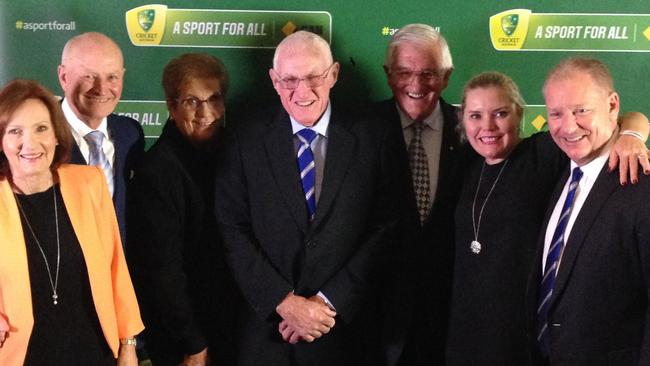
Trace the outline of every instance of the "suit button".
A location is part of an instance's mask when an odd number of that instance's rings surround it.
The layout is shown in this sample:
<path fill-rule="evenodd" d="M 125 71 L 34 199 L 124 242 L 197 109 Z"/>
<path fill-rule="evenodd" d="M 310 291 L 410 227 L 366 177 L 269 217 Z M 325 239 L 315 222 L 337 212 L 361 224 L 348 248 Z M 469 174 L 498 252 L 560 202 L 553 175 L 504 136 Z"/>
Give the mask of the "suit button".
<path fill-rule="evenodd" d="M 317 243 L 314 241 L 308 241 L 306 244 L 307 248 L 311 248 L 315 247 Z"/>

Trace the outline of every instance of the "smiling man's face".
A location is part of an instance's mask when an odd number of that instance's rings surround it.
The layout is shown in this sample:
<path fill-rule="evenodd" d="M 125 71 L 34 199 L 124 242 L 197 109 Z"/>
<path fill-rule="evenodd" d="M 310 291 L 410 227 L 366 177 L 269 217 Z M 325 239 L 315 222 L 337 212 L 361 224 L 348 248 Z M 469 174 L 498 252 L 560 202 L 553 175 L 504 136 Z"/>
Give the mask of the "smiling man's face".
<path fill-rule="evenodd" d="M 336 84 L 339 70 L 339 63 L 331 63 L 324 51 L 313 45 L 291 44 L 283 47 L 279 52 L 276 67 L 269 71 L 274 87 L 279 95 L 283 106 L 289 115 L 302 125 L 309 127 L 314 125 L 320 118 L 328 106 L 330 89 Z M 288 89 L 283 84 L 282 80 L 300 79 L 295 89 Z M 309 78 L 316 81 L 317 86 L 310 85 Z"/>
<path fill-rule="evenodd" d="M 576 71 L 568 77 L 558 77 L 552 78 L 545 84 L 544 93 L 548 115 L 548 122 L 549 130 L 556 144 L 565 152 L 568 157 L 580 166 L 587 164 L 600 155 L 610 141 L 617 126 L 617 119 L 620 105 L 618 94 L 606 90 L 596 82 L 588 73 L 581 71 Z"/>
<path fill-rule="evenodd" d="M 392 64 L 385 68 L 388 79 L 388 84 L 401 110 L 414 120 L 422 120 L 432 113 L 442 92 L 447 86 L 451 71 L 442 70 L 441 63 L 442 57 L 439 47 L 428 47 L 422 44 L 410 42 L 405 42 L 397 46 L 393 54 Z M 424 77 L 428 75 L 433 77 Z"/>
<path fill-rule="evenodd" d="M 76 41 L 65 51 L 63 63 L 58 68 L 59 81 L 67 101 L 77 117 L 92 128 L 96 129 L 104 118 L 113 112 L 119 101 L 122 93 L 124 72 L 123 59 L 121 51 L 113 41 L 101 35 L 90 35 Z"/>

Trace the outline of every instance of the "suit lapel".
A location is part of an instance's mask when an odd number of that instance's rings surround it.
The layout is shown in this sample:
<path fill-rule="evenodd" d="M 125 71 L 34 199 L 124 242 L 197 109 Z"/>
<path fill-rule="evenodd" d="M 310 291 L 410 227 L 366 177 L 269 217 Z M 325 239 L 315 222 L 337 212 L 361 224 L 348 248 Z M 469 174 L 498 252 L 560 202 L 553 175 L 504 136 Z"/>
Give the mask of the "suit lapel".
<path fill-rule="evenodd" d="M 418 226 L 420 226 L 419 216 L 415 196 L 413 185 L 412 174 L 409 161 L 408 148 L 404 138 L 401 120 L 396 102 L 393 98 L 389 99 L 389 100 L 382 102 L 382 110 L 380 116 L 390 123 L 395 123 L 395 131 L 399 131 L 400 135 L 399 141 L 400 149 L 400 160 L 406 169 L 405 173 L 407 173 L 408 185 L 408 211 L 414 213 Z M 429 217 L 431 217 L 434 205 L 432 205 Z M 443 135 L 443 146 L 445 143 L 445 138 Z M 441 157 L 441 166 L 442 164 L 442 155 Z M 443 133 L 445 130 L 443 127 Z"/>
<path fill-rule="evenodd" d="M 313 227 L 317 227 L 329 211 L 343 181 L 347 170 L 351 161 L 355 158 L 353 154 L 355 146 L 355 138 L 345 127 L 343 122 L 333 111 L 328 129 L 327 153 L 321 193 L 317 205 Z"/>
<path fill-rule="evenodd" d="M 78 145 L 75 143 L 73 143 L 72 146 L 70 158 L 70 163 L 74 164 L 83 165 L 88 165 L 88 163 L 84 157 L 83 156 L 80 150 Z"/>
<path fill-rule="evenodd" d="M 69 162 L 73 164 L 84 165 L 88 165 L 88 163 L 84 157 L 83 156 L 77 144 L 73 142 L 72 146 L 70 158 Z M 63 102 L 63 98 L 59 103 L 61 106 Z M 72 129 L 73 128 L 69 125 L 70 129 Z"/>
<path fill-rule="evenodd" d="M 121 144 L 123 142 L 128 140 L 122 134 L 122 130 L 119 125 L 119 121 L 116 121 L 113 114 L 110 114 L 107 118 L 107 128 L 109 135 L 109 137 L 113 143 L 114 147 L 113 176 L 113 187 L 114 191 L 113 196 L 114 203 L 119 194 L 120 195 L 123 188 L 122 185 L 123 180 L 122 177 L 122 171 L 125 164 L 126 156 L 126 151 Z M 131 177 L 127 177 L 129 180 Z"/>
<path fill-rule="evenodd" d="M 450 171 L 453 169 L 464 169 L 467 167 L 461 167 L 457 166 L 458 159 L 457 157 L 460 152 L 460 146 L 458 136 L 455 130 L 457 119 L 455 109 L 440 99 L 439 105 L 442 110 L 443 118 L 443 124 L 442 135 L 438 176 L 451 176 Z M 449 185 L 456 185 L 460 183 L 449 179 L 438 179 L 438 184 L 435 197 L 434 202 L 438 201 L 449 194 L 450 189 Z M 435 204 L 432 207 L 428 217 L 432 218 Z"/>
<path fill-rule="evenodd" d="M 303 233 L 307 231 L 308 225 L 308 215 L 305 201 L 299 176 L 291 126 L 288 114 L 283 111 L 279 111 L 268 125 L 268 132 L 264 138 L 264 143 L 271 170 L 279 190 L 297 225 Z"/>
<path fill-rule="evenodd" d="M 576 259 L 593 224 L 596 218 L 599 214 L 608 197 L 614 192 L 619 185 L 617 177 L 612 178 L 607 171 L 606 164 L 601 171 L 577 217 L 571 231 L 568 242 L 565 245 L 560 265 L 550 306 L 561 296 L 573 270 Z"/>

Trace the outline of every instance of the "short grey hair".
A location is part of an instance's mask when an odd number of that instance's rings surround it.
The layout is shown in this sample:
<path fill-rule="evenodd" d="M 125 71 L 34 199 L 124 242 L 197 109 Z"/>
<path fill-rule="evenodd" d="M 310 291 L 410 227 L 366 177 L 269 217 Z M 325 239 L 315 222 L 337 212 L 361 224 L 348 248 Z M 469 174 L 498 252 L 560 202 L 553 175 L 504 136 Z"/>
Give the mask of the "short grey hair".
<path fill-rule="evenodd" d="M 544 92 L 549 81 L 553 80 L 564 79 L 574 75 L 577 72 L 583 72 L 589 75 L 594 81 L 597 86 L 603 89 L 605 93 L 609 94 L 615 91 L 613 77 L 605 64 L 601 61 L 597 59 L 586 57 L 571 57 L 563 60 L 550 71 L 545 81 L 543 88 L 543 92 Z"/>
<path fill-rule="evenodd" d="M 333 58 L 330 46 L 328 42 L 320 36 L 311 32 L 301 30 L 291 34 L 283 39 L 276 48 L 273 59 L 273 68 L 276 70 L 278 61 L 279 55 L 285 48 L 310 48 L 319 50 L 326 59 L 328 64 L 333 64 Z"/>
<path fill-rule="evenodd" d="M 399 29 L 392 37 L 388 44 L 385 60 L 385 67 L 390 68 L 392 65 L 395 51 L 400 44 L 409 43 L 414 43 L 423 45 L 430 48 L 439 47 L 441 54 L 441 66 L 445 71 L 449 71 L 453 69 L 453 62 L 447 41 L 442 35 L 431 26 L 424 24 L 408 24 Z"/>

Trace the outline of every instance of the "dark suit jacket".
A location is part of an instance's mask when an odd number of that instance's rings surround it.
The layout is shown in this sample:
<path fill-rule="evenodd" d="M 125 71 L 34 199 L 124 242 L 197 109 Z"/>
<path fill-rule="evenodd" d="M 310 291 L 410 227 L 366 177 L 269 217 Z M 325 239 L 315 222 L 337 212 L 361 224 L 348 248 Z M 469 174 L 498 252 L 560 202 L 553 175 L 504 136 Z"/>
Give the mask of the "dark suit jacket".
<path fill-rule="evenodd" d="M 298 171 L 289 116 L 282 108 L 275 108 L 244 121 L 228 125 L 229 139 L 224 158 L 219 162 L 216 177 L 216 214 L 223 233 L 227 259 L 235 279 L 247 302 L 242 308 L 243 313 L 238 327 L 239 365 L 377 365 L 378 349 L 374 297 L 378 294 L 375 273 L 382 265 L 396 220 L 395 203 L 391 189 L 394 179 L 395 157 L 399 150 L 398 139 L 383 126 L 374 125 L 368 121 L 348 118 L 333 105 L 328 134 L 326 163 L 321 192 L 314 221 L 310 224 Z M 337 322 L 331 332 L 310 344 L 302 342 L 294 346 L 284 343 L 277 329 L 279 320 L 274 308 L 292 291 L 301 296 L 309 297 L 321 291 L 337 309 Z"/>
<path fill-rule="evenodd" d="M 650 288 L 650 181 L 644 175 L 636 185 L 620 186 L 617 173 L 606 173 L 606 165 L 596 181 L 584 205 L 578 215 L 564 250 L 549 308 L 550 365 L 650 365 L 650 331 L 648 297 Z M 536 350 L 536 313 L 541 276 L 543 242 L 550 215 L 568 177 L 568 170 L 559 182 L 548 209 L 538 244 L 538 255 L 528 284 L 527 301 L 529 331 L 532 349 Z M 534 351 L 535 358 L 540 361 L 539 352 Z"/>
<path fill-rule="evenodd" d="M 115 157 L 113 165 L 114 177 L 114 188 L 113 199 L 123 245 L 126 245 L 126 195 L 128 181 L 131 179 L 134 165 L 140 158 L 144 151 L 144 136 L 142 128 L 138 122 L 131 118 L 114 114 L 110 114 L 107 118 L 107 127 L 113 143 L 115 147 Z M 75 144 L 72 149 L 70 163 L 75 164 L 87 165 L 88 163 L 80 152 L 79 147 Z"/>
<path fill-rule="evenodd" d="M 454 212 L 462 185 L 463 173 L 468 166 L 471 157 L 469 148 L 461 143 L 455 129 L 458 124 L 457 108 L 447 103 L 441 97 L 440 102 L 444 120 L 437 190 L 434 202 L 427 220 L 424 225 L 420 225 L 410 171 L 409 160 L 395 100 L 391 99 L 375 104 L 373 113 L 379 119 L 386 121 L 394 126 L 393 132 L 398 129 L 400 144 L 400 161 L 401 171 L 406 171 L 407 193 L 408 199 L 403 203 L 401 216 L 408 218 L 402 221 L 400 232 L 406 272 L 397 277 L 407 276 L 405 280 L 399 281 L 398 288 L 392 290 L 398 303 L 390 307 L 394 311 L 385 318 L 392 323 L 385 332 L 389 338 L 385 341 L 387 364 L 394 365 L 407 343 L 408 357 L 422 365 L 444 365 L 445 341 L 448 321 L 454 258 Z"/>

